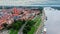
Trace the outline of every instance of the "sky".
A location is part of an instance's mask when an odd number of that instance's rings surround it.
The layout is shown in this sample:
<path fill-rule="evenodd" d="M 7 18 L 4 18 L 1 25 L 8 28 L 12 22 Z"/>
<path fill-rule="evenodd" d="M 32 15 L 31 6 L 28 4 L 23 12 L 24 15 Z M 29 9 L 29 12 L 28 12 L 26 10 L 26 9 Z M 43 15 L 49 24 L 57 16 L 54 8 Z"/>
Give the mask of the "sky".
<path fill-rule="evenodd" d="M 14 6 L 18 6 L 23 5 L 21 6 L 32 5 L 60 5 L 60 0 L 0 0 L 0 5 L 5 5 Z"/>
<path fill-rule="evenodd" d="M 45 9 L 45 13 L 47 17 L 48 20 L 45 22 L 45 26 L 47 29 L 47 34 L 60 34 L 60 10 L 55 9 L 48 7 L 43 8 Z"/>

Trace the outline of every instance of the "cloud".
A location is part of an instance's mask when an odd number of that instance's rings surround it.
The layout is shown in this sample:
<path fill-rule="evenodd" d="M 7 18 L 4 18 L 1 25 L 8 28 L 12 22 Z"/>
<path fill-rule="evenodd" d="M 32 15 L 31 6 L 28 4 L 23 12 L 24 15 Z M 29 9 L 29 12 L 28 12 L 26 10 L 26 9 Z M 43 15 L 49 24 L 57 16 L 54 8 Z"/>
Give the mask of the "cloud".
<path fill-rule="evenodd" d="M 0 5 L 29 5 L 38 4 L 42 4 L 46 1 L 48 0 L 0 0 Z"/>
<path fill-rule="evenodd" d="M 48 4 L 46 5 L 53 4 L 59 4 L 60 3 L 59 0 L 55 1 L 57 0 L 0 0 L 0 5 L 10 5 L 8 6 L 13 5 L 17 6 L 20 5 L 43 5 Z"/>

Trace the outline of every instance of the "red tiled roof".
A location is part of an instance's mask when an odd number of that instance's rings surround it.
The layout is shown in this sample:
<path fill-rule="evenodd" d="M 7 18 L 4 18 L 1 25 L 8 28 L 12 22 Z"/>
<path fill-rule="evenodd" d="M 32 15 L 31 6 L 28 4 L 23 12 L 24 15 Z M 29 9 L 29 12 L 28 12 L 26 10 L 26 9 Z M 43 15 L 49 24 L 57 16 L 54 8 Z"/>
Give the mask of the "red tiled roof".
<path fill-rule="evenodd" d="M 4 19 L 0 19 L 0 25 L 6 22 L 6 20 Z"/>
<path fill-rule="evenodd" d="M 18 14 L 11 14 L 14 16 L 18 16 Z"/>
<path fill-rule="evenodd" d="M 3 29 L 3 26 L 0 25 L 0 30 Z"/>
<path fill-rule="evenodd" d="M 34 18 L 34 16 L 30 16 L 29 18 L 29 15 L 33 13 L 37 14 L 41 13 L 37 10 L 34 11 L 33 9 L 32 11 L 23 9 L 21 11 L 16 8 L 13 8 L 11 12 L 14 12 L 10 14 L 11 13 L 7 13 L 10 11 L 6 10 L 8 11 L 4 10 L 1 11 L 4 13 L 1 19 L 0 20 L 0 29 L 2 24 L 7 22 L 8 24 L 8 20 L 9 20 L 15 16 L 19 16 L 21 12 L 22 14 L 22 17 L 19 19 L 24 20 L 30 19 L 30 20 Z M 23 12 L 24 13 L 22 13 L 22 12 Z"/>
<path fill-rule="evenodd" d="M 13 8 L 13 12 L 16 14 L 19 14 L 20 13 L 18 9 L 17 8 Z"/>

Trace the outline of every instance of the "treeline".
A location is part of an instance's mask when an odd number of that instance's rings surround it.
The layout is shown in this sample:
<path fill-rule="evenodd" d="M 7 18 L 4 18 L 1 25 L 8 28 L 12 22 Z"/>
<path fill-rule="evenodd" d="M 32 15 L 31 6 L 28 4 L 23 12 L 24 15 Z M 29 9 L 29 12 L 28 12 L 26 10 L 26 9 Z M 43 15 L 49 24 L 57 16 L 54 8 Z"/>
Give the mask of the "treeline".
<path fill-rule="evenodd" d="M 26 25 L 23 30 L 23 34 L 27 34 L 31 29 L 31 28 L 36 22 L 32 20 L 28 20 Z"/>

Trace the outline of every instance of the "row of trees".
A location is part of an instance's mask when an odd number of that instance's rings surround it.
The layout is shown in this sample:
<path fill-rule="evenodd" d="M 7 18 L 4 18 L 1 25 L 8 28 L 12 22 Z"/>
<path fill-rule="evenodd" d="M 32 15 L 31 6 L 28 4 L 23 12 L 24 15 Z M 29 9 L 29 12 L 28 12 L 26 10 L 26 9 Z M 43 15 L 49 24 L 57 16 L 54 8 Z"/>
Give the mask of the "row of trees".
<path fill-rule="evenodd" d="M 32 20 L 28 20 L 26 25 L 23 30 L 23 34 L 27 34 L 31 29 L 31 28 L 36 22 Z"/>
<path fill-rule="evenodd" d="M 16 20 L 18 21 L 14 21 L 14 23 L 13 23 L 9 26 L 5 24 L 6 29 L 10 30 L 9 31 L 9 34 L 18 34 L 19 30 L 21 27 L 25 22 L 26 21 Z M 7 28 L 7 26 L 8 26 L 8 27 Z"/>

